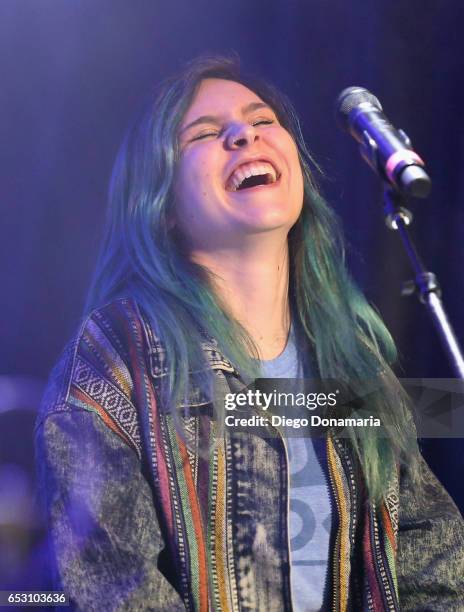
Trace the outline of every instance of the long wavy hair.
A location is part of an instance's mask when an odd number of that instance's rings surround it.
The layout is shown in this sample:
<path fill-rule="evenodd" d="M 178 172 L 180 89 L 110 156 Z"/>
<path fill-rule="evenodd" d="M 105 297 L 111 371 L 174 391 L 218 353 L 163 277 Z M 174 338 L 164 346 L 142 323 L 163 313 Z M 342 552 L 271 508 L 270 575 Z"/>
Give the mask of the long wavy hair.
<path fill-rule="evenodd" d="M 368 427 L 348 428 L 348 434 L 360 460 L 371 499 L 380 499 L 389 485 L 394 466 L 401 456 L 413 464 L 417 454 L 417 443 L 407 433 L 408 414 L 406 397 L 391 367 L 396 358 L 394 342 L 382 321 L 352 280 L 345 266 L 343 240 L 337 217 L 321 196 L 313 174 L 320 171 L 306 148 L 298 119 L 288 99 L 269 84 L 242 76 L 237 58 L 207 57 L 190 62 L 182 73 L 166 81 L 158 94 L 128 132 L 116 160 L 109 191 L 109 204 L 105 235 L 86 305 L 86 313 L 118 297 L 131 296 L 149 319 L 164 347 L 170 375 L 165 399 L 172 406 L 178 405 L 189 384 L 189 372 L 201 370 L 204 358 L 201 346 L 205 333 L 217 341 L 221 350 L 238 371 L 253 376 L 259 375 L 256 349 L 249 335 L 230 315 L 215 293 L 208 271 L 189 260 L 170 221 L 173 217 L 173 187 L 176 165 L 179 156 L 178 137 L 179 126 L 203 79 L 218 78 L 236 81 L 248 87 L 273 108 L 280 122 L 289 132 L 297 145 L 304 181 L 304 201 L 301 215 L 288 236 L 290 270 L 289 279 L 289 301 L 300 352 L 311 353 L 319 377 L 339 380 L 354 387 L 362 394 L 364 381 L 379 380 L 382 392 L 370 396 L 369 413 L 381 419 L 388 436 Z"/>

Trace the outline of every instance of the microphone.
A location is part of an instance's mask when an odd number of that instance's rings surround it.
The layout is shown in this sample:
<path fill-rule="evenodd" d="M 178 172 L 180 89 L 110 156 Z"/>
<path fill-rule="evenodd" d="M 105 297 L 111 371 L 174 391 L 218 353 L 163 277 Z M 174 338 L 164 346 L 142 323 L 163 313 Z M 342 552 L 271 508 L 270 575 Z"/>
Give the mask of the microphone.
<path fill-rule="evenodd" d="M 412 148 L 412 143 L 403 130 L 395 128 L 384 115 L 382 107 L 378 99 L 366 89 L 355 86 L 347 88 L 341 92 L 336 103 L 336 115 L 341 127 L 350 133 L 360 144 L 360 150 L 363 157 L 367 162 L 380 176 L 398 190 L 406 195 L 419 198 L 425 198 L 430 193 L 431 181 L 426 171 L 424 162 Z"/>

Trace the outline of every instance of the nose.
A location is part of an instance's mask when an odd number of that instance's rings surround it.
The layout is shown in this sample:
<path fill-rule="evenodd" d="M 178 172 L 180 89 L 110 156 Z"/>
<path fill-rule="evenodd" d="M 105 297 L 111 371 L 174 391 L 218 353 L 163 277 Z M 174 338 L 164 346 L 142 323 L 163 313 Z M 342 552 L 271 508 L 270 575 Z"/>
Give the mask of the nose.
<path fill-rule="evenodd" d="M 230 128 L 226 136 L 226 146 L 231 149 L 236 149 L 248 146 L 255 142 L 258 137 L 255 127 L 247 123 L 238 123 Z"/>

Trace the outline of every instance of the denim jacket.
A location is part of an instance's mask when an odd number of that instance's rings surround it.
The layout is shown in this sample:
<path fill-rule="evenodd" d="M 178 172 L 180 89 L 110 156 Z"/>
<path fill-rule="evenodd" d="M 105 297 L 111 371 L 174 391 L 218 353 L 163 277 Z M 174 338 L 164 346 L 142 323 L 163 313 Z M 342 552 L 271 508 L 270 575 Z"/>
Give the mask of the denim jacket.
<path fill-rule="evenodd" d="M 178 434 L 171 413 L 161 402 L 160 383 L 167 373 L 163 348 L 133 300 L 123 298 L 95 311 L 85 320 L 52 372 L 36 426 L 36 450 L 40 481 L 50 532 L 50 549 L 54 567 L 54 588 L 65 590 L 76 610 L 232 611 L 280 612 L 293 610 L 290 583 L 288 464 L 283 438 L 229 430 L 219 434 L 211 407 L 194 382 L 187 402 L 188 414 L 183 417 L 188 440 Z M 464 610 L 464 526 L 457 508 L 423 461 L 423 489 L 413 488 L 406 469 L 396 475 L 382 505 L 374 506 L 366 496 L 361 470 L 347 442 L 327 437 L 326 453 L 334 520 L 324 609 L 337 611 L 430 610 Z M 219 392 L 236 391 L 242 384 L 234 368 L 221 354 L 213 340 L 205 340 L 203 348 Z M 216 447 L 209 455 L 199 451 L 216 439 Z"/>

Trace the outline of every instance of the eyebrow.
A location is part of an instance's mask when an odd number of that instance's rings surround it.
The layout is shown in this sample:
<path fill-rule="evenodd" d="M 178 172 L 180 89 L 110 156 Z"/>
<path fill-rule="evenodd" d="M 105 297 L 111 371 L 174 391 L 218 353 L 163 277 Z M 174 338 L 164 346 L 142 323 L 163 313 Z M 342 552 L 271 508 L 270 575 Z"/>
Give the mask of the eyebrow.
<path fill-rule="evenodd" d="M 197 125 L 206 123 L 209 124 L 220 124 L 220 117 L 216 115 L 202 115 L 193 121 L 182 128 L 179 133 L 180 134 Z M 272 111 L 272 108 L 267 104 L 263 102 L 252 102 L 242 108 L 241 111 L 244 116 L 249 113 L 259 109 L 264 108 L 268 109 Z"/>

